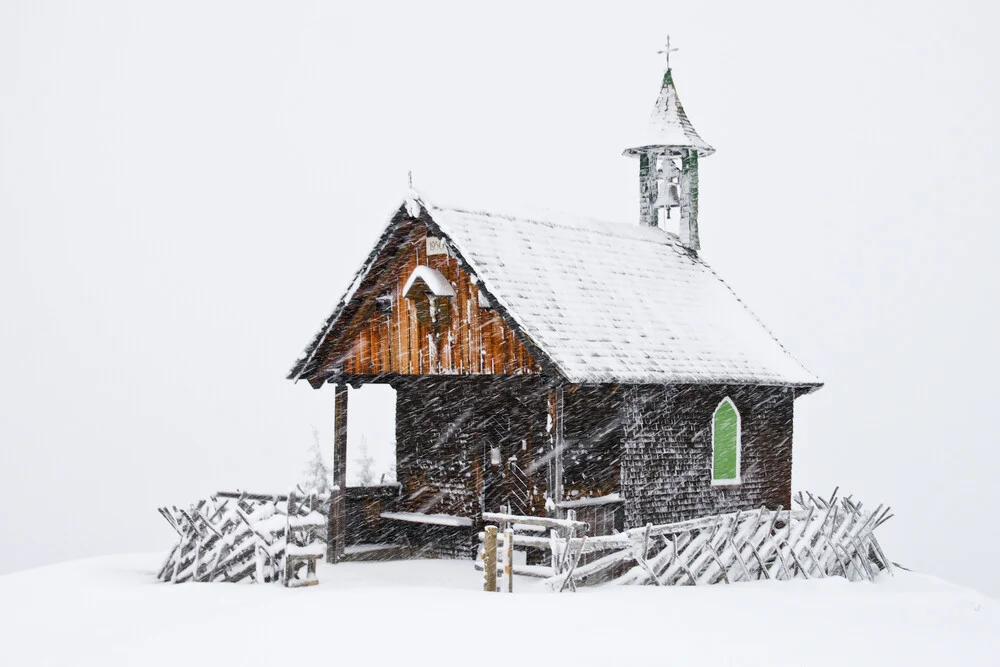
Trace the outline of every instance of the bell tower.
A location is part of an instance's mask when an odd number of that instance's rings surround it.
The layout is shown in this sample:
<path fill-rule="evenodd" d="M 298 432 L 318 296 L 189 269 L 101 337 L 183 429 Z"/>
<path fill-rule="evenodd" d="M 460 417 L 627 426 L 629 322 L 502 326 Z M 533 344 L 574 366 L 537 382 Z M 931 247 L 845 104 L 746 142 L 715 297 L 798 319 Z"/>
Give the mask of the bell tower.
<path fill-rule="evenodd" d="M 699 158 L 710 156 L 715 150 L 698 135 L 683 109 L 675 88 L 669 61 L 670 53 L 678 49 L 670 47 L 669 35 L 665 48 L 658 53 L 666 55 L 666 69 L 659 94 L 640 144 L 624 151 L 624 155 L 639 158 L 640 220 L 641 225 L 665 228 L 673 213 L 679 216 L 679 235 L 683 246 L 696 253 L 700 248 L 698 229 L 698 168 Z"/>

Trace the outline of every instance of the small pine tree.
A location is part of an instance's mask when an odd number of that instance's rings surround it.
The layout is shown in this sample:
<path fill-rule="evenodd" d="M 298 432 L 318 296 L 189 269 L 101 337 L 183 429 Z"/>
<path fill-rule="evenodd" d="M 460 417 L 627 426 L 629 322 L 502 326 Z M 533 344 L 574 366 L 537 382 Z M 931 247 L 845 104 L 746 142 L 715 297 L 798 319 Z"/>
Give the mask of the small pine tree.
<path fill-rule="evenodd" d="M 374 458 L 370 455 L 365 437 L 362 436 L 360 448 L 360 456 L 356 461 L 360 467 L 357 476 L 358 482 L 360 486 L 372 486 L 375 480 Z"/>
<path fill-rule="evenodd" d="M 332 469 L 325 464 L 323 457 L 318 430 L 313 426 L 313 444 L 310 448 L 310 457 L 304 471 L 303 489 L 325 495 L 330 493 L 332 486 Z"/>

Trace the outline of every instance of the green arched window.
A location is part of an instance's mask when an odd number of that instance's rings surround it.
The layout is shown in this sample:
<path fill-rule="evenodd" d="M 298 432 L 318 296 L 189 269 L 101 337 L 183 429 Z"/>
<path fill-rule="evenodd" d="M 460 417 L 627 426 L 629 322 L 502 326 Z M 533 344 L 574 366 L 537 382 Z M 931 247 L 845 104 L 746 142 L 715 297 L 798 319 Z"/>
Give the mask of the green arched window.
<path fill-rule="evenodd" d="M 739 413 L 731 399 L 727 397 L 720 402 L 713 415 L 712 430 L 713 460 L 712 478 L 713 484 L 738 484 L 740 480 L 741 421 Z"/>

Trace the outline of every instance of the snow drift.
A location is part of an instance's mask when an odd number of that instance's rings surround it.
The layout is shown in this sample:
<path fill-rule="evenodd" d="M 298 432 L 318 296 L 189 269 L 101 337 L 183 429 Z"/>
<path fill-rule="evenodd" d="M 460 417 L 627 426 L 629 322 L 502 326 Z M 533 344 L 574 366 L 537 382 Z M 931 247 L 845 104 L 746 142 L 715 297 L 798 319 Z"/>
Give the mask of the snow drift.
<path fill-rule="evenodd" d="M 513 596 L 481 592 L 479 574 L 468 561 L 435 560 L 321 565 L 320 585 L 306 589 L 244 585 L 168 585 L 154 580 L 164 554 L 106 556 L 0 576 L 0 665 L 146 666 L 315 664 L 335 655 L 340 664 L 465 665 L 572 663 L 578 665 L 654 664 L 825 665 L 995 665 L 1000 651 L 1000 602 L 936 579 L 902 571 L 869 583 L 850 583 L 842 578 L 803 581 L 738 583 L 730 586 L 594 588 L 572 595 L 532 594 L 547 590 L 537 579 L 518 580 Z M 537 618 L 536 630 L 527 633 L 519 619 Z"/>

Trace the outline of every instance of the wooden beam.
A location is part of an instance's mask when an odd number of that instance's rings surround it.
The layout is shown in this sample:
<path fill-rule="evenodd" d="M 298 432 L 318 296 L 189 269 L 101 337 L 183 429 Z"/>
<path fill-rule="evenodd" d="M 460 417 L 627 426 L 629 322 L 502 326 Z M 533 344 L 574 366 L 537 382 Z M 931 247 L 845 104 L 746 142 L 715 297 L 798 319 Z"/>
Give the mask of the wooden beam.
<path fill-rule="evenodd" d="M 552 449 L 552 453 L 549 463 L 549 495 L 556 504 L 558 513 L 562 512 L 558 509 L 558 505 L 563 499 L 563 467 L 564 431 L 564 390 L 562 386 L 556 386 L 548 392 L 548 409 L 549 431 Z"/>
<path fill-rule="evenodd" d="M 346 547 L 346 504 L 347 482 L 346 472 L 347 450 L 347 439 L 348 385 L 338 383 L 335 387 L 335 407 L 333 473 L 334 488 L 331 493 L 328 526 L 327 559 L 329 563 L 337 563 L 343 559 Z"/>
<path fill-rule="evenodd" d="M 258 501 L 275 502 L 286 501 L 289 496 L 282 494 L 266 494 L 243 492 L 237 491 L 233 492 L 227 491 L 220 491 L 215 494 L 216 498 L 233 499 L 241 499 Z"/>
<path fill-rule="evenodd" d="M 488 522 L 518 524 L 539 526 L 549 528 L 561 529 L 570 532 L 577 530 L 585 531 L 589 529 L 589 524 L 585 522 L 568 519 L 557 519 L 546 517 L 542 517 L 522 516 L 510 514 L 488 512 L 484 512 L 482 516 L 483 520 Z"/>

